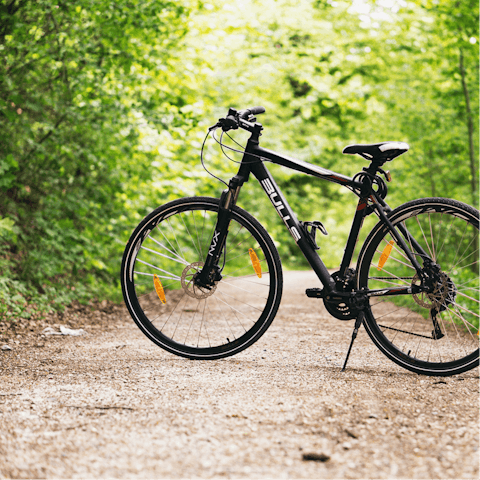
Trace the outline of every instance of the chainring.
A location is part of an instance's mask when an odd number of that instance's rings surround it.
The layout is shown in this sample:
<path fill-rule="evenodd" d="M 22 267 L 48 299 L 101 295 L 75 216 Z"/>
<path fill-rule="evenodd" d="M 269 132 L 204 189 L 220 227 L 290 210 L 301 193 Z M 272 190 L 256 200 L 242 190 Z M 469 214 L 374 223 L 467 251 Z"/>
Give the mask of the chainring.
<path fill-rule="evenodd" d="M 353 304 L 344 298 L 333 295 L 329 295 L 323 299 L 325 307 L 332 316 L 340 320 L 348 320 L 355 319 L 358 317 L 360 310 L 353 305 Z M 355 282 L 356 272 L 352 269 L 348 269 L 344 278 L 340 278 L 340 272 L 336 272 L 332 274 L 332 278 L 335 280 L 337 291 L 350 292 L 355 291 Z"/>
<path fill-rule="evenodd" d="M 356 319 L 358 315 L 358 311 L 346 303 L 344 298 L 337 297 L 336 299 L 333 295 L 330 299 L 324 299 L 324 303 L 325 307 L 330 314 L 334 317 L 340 320 L 347 320 Z"/>

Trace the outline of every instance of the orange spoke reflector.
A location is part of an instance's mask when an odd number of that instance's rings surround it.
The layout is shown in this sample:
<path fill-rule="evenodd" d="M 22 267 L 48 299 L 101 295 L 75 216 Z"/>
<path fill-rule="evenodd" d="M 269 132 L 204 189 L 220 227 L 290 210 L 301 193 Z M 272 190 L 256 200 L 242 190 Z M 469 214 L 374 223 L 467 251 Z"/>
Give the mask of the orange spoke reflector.
<path fill-rule="evenodd" d="M 377 270 L 382 270 L 382 269 L 390 255 L 393 247 L 395 243 L 392 239 L 387 246 L 384 249 L 381 255 L 378 265 Z"/>
<path fill-rule="evenodd" d="M 258 277 L 258 278 L 262 278 L 262 271 L 260 262 L 255 252 L 252 248 L 249 248 L 249 253 L 253 268 Z"/>
<path fill-rule="evenodd" d="M 154 282 L 154 286 L 157 294 L 162 303 L 162 304 L 166 304 L 166 298 L 165 293 L 163 287 L 159 278 L 155 273 L 153 278 Z"/>

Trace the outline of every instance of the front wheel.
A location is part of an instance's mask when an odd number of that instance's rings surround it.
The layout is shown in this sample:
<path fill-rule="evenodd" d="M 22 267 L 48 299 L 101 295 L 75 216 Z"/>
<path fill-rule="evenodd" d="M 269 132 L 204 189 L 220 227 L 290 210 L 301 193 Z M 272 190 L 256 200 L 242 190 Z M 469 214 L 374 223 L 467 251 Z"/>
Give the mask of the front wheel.
<path fill-rule="evenodd" d="M 201 270 L 207 257 L 219 210 L 219 200 L 213 198 L 193 197 L 180 199 L 161 206 L 146 217 L 135 230 L 128 243 L 123 258 L 121 272 L 122 289 L 126 305 L 134 321 L 148 338 L 169 352 L 192 359 L 217 359 L 238 353 L 259 339 L 271 323 L 278 309 L 282 292 L 282 270 L 279 255 L 269 235 L 256 219 L 238 207 L 233 207 L 228 235 L 219 260 L 220 278 L 212 287 L 201 288 L 195 283 L 194 278 Z"/>
<path fill-rule="evenodd" d="M 391 212 L 388 217 L 394 226 L 406 229 L 405 241 L 417 260 L 431 280 L 430 291 L 417 294 L 384 297 L 378 296 L 370 297 L 368 307 L 365 312 L 365 328 L 377 347 L 388 357 L 400 366 L 420 374 L 444 376 L 462 373 L 479 365 L 479 212 L 470 206 L 454 200 L 438 198 L 427 198 L 408 202 Z M 386 290 L 420 285 L 420 278 L 403 250 L 398 246 L 385 226 L 380 222 L 369 235 L 359 255 L 358 277 L 358 288 Z M 421 248 L 415 247 L 414 238 Z"/>

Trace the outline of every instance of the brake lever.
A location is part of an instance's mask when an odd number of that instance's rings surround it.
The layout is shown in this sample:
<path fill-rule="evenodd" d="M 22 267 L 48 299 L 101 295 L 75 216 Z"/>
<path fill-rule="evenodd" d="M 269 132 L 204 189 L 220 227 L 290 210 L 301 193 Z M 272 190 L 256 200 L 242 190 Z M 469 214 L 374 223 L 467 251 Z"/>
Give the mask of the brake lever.
<path fill-rule="evenodd" d="M 209 132 L 218 128 L 222 128 L 224 132 L 228 131 L 232 129 L 239 129 L 238 124 L 236 119 L 231 117 L 232 118 L 226 117 L 228 118 L 220 118 L 216 124 L 208 128 Z"/>
<path fill-rule="evenodd" d="M 220 127 L 221 125 L 218 121 L 215 125 L 211 126 L 208 128 L 208 132 L 212 132 L 211 131 L 216 129 Z"/>
<path fill-rule="evenodd" d="M 232 115 L 228 115 L 226 118 L 220 119 L 219 120 L 220 125 L 223 131 L 226 132 L 232 129 L 238 129 L 239 127 L 238 123 L 238 119 Z"/>
<path fill-rule="evenodd" d="M 218 128 L 222 128 L 223 132 L 226 132 L 230 130 L 240 128 L 240 123 L 243 125 L 248 127 L 247 130 L 251 131 L 252 128 L 254 128 L 256 120 L 257 120 L 255 116 L 249 116 L 247 120 L 240 117 L 236 114 L 234 115 L 230 114 L 225 118 L 220 118 L 216 124 L 208 128 L 209 132 Z"/>

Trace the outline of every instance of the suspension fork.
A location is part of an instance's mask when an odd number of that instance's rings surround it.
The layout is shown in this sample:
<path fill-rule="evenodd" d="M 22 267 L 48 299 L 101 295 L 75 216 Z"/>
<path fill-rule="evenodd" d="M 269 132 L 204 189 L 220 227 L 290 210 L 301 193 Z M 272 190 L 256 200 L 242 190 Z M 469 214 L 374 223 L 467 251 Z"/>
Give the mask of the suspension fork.
<path fill-rule="evenodd" d="M 201 271 L 195 279 L 195 283 L 201 287 L 210 288 L 217 281 L 221 281 L 221 269 L 218 264 L 227 239 L 228 231 L 231 219 L 231 213 L 237 201 L 242 185 L 248 181 L 251 169 L 252 162 L 257 161 L 250 153 L 254 144 L 258 145 L 258 136 L 259 132 L 257 132 L 256 137 L 252 139 L 253 135 L 249 140 L 240 166 L 237 174 L 231 178 L 227 189 L 223 191 L 220 200 L 218 216 L 211 242 L 207 254 L 204 265 Z"/>
<path fill-rule="evenodd" d="M 217 220 L 212 237 L 203 268 L 195 280 L 195 283 L 206 288 L 213 286 L 215 281 L 221 280 L 221 270 L 218 264 L 227 238 L 231 217 L 231 212 L 236 202 L 240 188 L 240 185 L 235 189 L 230 188 L 223 191 L 220 199 L 219 210 Z"/>

